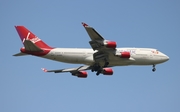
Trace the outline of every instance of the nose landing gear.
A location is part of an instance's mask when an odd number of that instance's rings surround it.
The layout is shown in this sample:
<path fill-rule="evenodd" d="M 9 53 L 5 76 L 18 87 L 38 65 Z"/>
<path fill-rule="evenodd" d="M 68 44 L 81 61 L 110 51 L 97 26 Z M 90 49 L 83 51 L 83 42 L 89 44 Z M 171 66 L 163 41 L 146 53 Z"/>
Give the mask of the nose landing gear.
<path fill-rule="evenodd" d="M 155 65 L 153 65 L 153 67 L 152 71 L 155 72 L 156 70 Z"/>

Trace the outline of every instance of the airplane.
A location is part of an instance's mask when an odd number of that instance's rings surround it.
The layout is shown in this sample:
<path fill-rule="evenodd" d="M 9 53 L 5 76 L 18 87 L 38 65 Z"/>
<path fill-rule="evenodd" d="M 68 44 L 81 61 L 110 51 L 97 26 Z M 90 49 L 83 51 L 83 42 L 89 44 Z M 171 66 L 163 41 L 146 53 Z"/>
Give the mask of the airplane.
<path fill-rule="evenodd" d="M 45 72 L 49 72 L 60 73 L 69 72 L 74 76 L 76 76 L 80 78 L 86 78 L 88 75 L 86 71 L 87 70 L 91 70 L 92 72 L 96 72 L 97 77 L 99 74 L 108 75 L 113 75 L 113 71 L 111 67 L 119 66 L 138 65 L 152 65 L 152 72 L 156 71 L 155 65 L 163 63 L 169 60 L 169 57 L 163 53 L 156 49 L 150 48 L 130 48 L 132 47 L 126 48 L 117 48 L 117 45 L 115 41 L 112 41 L 104 39 L 94 28 L 83 22 L 82 23 L 83 27 L 84 27 L 88 34 L 91 40 L 90 39 L 89 43 L 92 48 L 93 49 L 87 48 L 55 48 L 48 45 L 26 28 L 23 26 L 15 26 L 16 29 L 24 46 L 24 47 L 20 48 L 20 53 L 15 54 L 12 56 L 20 56 L 31 55 L 56 61 L 67 63 L 76 64 L 82 64 L 84 65 L 74 68 L 61 69 L 53 70 L 48 70 L 44 68 L 41 69 Z"/>

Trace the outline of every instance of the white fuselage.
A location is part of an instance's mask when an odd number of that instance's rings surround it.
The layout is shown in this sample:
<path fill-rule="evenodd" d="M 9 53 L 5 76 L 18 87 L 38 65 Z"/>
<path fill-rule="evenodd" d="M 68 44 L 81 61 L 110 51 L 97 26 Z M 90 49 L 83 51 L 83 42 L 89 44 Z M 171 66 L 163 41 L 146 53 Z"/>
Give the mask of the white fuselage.
<path fill-rule="evenodd" d="M 116 48 L 116 50 L 112 51 L 115 53 L 111 53 L 108 58 L 109 64 L 108 66 L 115 66 L 132 65 L 153 65 L 157 64 L 162 63 L 168 60 L 169 58 L 168 56 L 155 49 L 147 48 Z M 46 55 L 42 57 L 45 58 L 53 60 L 67 63 L 78 64 L 82 64 L 91 65 L 94 63 L 95 63 L 93 56 L 93 54 L 97 52 L 98 51 L 93 51 L 92 49 L 88 49 L 70 48 L 55 48 L 53 49 Z M 131 57 L 127 59 L 122 58 L 114 54 L 116 54 L 126 51 L 127 51 L 131 53 Z M 102 64 L 103 66 L 103 62 L 99 62 Z"/>

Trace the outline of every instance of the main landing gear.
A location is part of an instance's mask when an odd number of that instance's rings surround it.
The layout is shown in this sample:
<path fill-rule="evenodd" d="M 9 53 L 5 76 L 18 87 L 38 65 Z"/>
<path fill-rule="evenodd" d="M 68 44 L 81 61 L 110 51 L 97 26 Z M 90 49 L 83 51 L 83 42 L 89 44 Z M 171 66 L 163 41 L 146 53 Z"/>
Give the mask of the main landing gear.
<path fill-rule="evenodd" d="M 101 69 L 99 69 L 96 73 L 97 77 L 101 72 Z"/>
<path fill-rule="evenodd" d="M 109 64 L 109 62 L 105 62 L 104 67 L 107 67 Z"/>
<path fill-rule="evenodd" d="M 155 72 L 156 70 L 155 65 L 153 65 L 153 67 L 152 71 Z"/>
<path fill-rule="evenodd" d="M 102 70 L 101 66 L 97 65 L 95 65 L 91 70 L 92 72 L 96 72 L 97 77 L 101 72 Z"/>
<path fill-rule="evenodd" d="M 99 64 L 95 64 L 91 70 L 93 73 L 95 71 L 97 76 L 101 73 L 102 69 L 102 68 Z"/>
<path fill-rule="evenodd" d="M 101 73 L 102 69 L 108 66 L 109 64 L 110 63 L 105 60 L 105 63 L 103 67 L 99 66 L 99 69 L 98 69 L 96 74 L 97 76 Z"/>
<path fill-rule="evenodd" d="M 107 67 L 109 65 L 109 61 L 108 63 L 106 60 L 104 66 L 101 67 L 98 63 L 94 64 L 93 68 L 91 70 L 92 72 L 96 71 L 96 75 L 98 76 L 101 72 L 103 68 Z"/>

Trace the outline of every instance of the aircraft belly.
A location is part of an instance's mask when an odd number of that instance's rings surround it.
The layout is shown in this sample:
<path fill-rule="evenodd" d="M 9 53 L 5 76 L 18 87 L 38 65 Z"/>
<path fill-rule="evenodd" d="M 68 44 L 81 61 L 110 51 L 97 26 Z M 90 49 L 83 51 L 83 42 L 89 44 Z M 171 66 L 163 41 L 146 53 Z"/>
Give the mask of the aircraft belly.
<path fill-rule="evenodd" d="M 109 66 L 124 66 L 133 64 L 135 61 L 133 58 L 128 58 L 128 59 L 117 57 L 113 57 L 115 58 L 110 58 L 109 61 Z"/>
<path fill-rule="evenodd" d="M 162 62 L 157 59 L 155 59 L 151 57 L 135 57 L 135 61 L 136 60 L 133 64 L 134 65 L 149 65 L 158 64 Z"/>
<path fill-rule="evenodd" d="M 84 61 L 85 57 L 84 56 L 74 55 L 64 55 L 63 58 L 63 60 L 59 59 L 59 61 L 63 61 L 67 63 L 71 63 L 80 64 Z"/>

